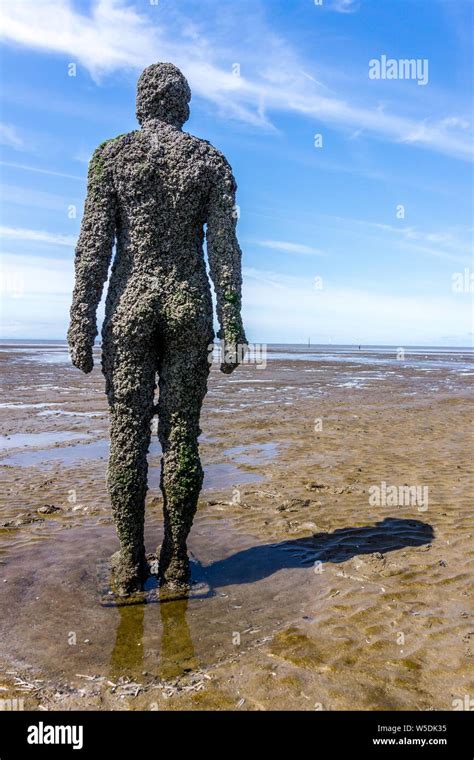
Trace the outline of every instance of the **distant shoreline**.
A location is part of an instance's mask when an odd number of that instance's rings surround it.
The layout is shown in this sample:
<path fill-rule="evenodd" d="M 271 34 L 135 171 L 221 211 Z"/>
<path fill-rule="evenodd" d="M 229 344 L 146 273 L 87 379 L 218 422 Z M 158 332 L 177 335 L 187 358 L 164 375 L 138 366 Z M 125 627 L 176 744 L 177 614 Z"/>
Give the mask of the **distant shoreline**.
<path fill-rule="evenodd" d="M 474 351 L 474 345 L 460 345 L 418 344 L 401 343 L 395 344 L 367 344 L 345 343 L 341 344 L 335 343 L 312 343 L 309 345 L 306 343 L 296 343 L 270 342 L 265 344 L 259 342 L 259 345 L 266 345 L 269 349 L 282 347 L 309 350 L 314 350 L 319 348 L 328 349 L 341 349 L 364 350 L 389 349 L 396 350 L 401 347 L 408 349 L 433 350 L 453 350 Z M 44 339 L 24 338 L 15 338 L 0 338 L 0 345 L 36 345 L 40 346 L 45 345 L 67 345 L 66 338 L 56 339 L 42 338 Z M 101 343 L 96 342 L 95 347 L 100 349 Z"/>

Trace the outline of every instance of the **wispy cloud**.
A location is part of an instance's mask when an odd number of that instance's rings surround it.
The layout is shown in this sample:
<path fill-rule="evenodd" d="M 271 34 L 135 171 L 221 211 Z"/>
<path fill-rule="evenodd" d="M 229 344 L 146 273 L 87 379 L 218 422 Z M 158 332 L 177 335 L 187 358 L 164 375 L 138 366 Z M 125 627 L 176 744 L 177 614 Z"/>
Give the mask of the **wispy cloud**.
<path fill-rule="evenodd" d="M 17 149 L 23 148 L 24 142 L 20 136 L 16 128 L 12 125 L 0 123 L 0 144 L 8 146 Z"/>
<path fill-rule="evenodd" d="M 28 186 L 10 185 L 3 183 L 1 190 L 1 203 L 5 206 L 9 205 L 63 212 L 65 214 L 70 203 L 77 203 L 77 199 L 63 196 L 50 192 L 34 189 Z"/>
<path fill-rule="evenodd" d="M 254 340 L 285 342 L 304 342 L 310 334 L 314 342 L 357 343 L 384 343 L 394 345 L 436 344 L 440 337 L 449 332 L 453 335 L 465 334 L 464 346 L 469 344 L 468 332 L 472 329 L 470 307 L 466 299 L 458 298 L 450 292 L 450 279 L 446 281 L 445 295 L 422 293 L 411 295 L 400 292 L 398 286 L 391 288 L 390 282 L 382 283 L 377 288 L 367 289 L 341 285 L 327 280 L 321 290 L 315 290 L 313 279 L 244 267 L 244 305 L 246 322 Z M 292 304 L 290 309 L 281 310 L 281 303 Z"/>
<path fill-rule="evenodd" d="M 0 293 L 2 309 L 2 317 L 0 321 L 0 337 L 35 338 L 64 338 L 67 330 L 72 289 L 74 284 L 74 270 L 72 258 L 56 258 L 13 253 L 1 254 L 0 261 Z M 104 314 L 103 303 L 98 309 L 98 321 L 102 320 Z"/>
<path fill-rule="evenodd" d="M 76 180 L 83 182 L 85 181 L 85 176 L 75 175 L 58 171 L 46 169 L 39 167 L 31 166 L 8 161 L 0 160 L 0 165 L 24 171 L 58 177 Z"/>
<path fill-rule="evenodd" d="M 472 233 L 468 230 L 464 230 L 468 239 L 462 239 L 450 230 L 444 231 L 429 232 L 423 231 L 411 226 L 398 226 L 365 220 L 340 217 L 328 217 L 337 222 L 339 228 L 344 226 L 350 229 L 356 229 L 369 234 L 375 234 L 379 233 L 400 239 L 399 244 L 413 251 L 449 261 L 467 265 L 471 263 L 474 251 L 472 241 Z"/>
<path fill-rule="evenodd" d="M 178 24 L 172 13 L 157 15 L 152 24 L 148 15 L 125 0 L 94 0 L 89 15 L 76 11 L 67 0 L 24 0 L 20 3 L 2 3 L 1 8 L 1 37 L 7 42 L 68 56 L 86 67 L 94 78 L 121 69 L 138 70 L 155 60 L 173 60 L 185 71 L 195 94 L 214 104 L 222 116 L 239 119 L 257 128 L 275 129 L 268 112 L 293 112 L 309 119 L 343 129 L 359 130 L 383 140 L 425 148 L 466 160 L 472 159 L 473 149 L 469 136 L 457 120 L 462 117 L 444 116 L 430 121 L 396 114 L 379 108 L 377 103 L 360 105 L 343 97 L 329 96 L 316 78 L 307 78 L 308 65 L 286 42 L 276 37 L 264 26 L 259 30 L 265 41 L 266 65 L 262 66 L 261 58 L 252 65 L 252 51 L 248 51 L 249 70 L 236 77 L 229 68 L 229 48 L 220 41 L 208 39 L 205 27 L 189 24 L 180 16 Z M 342 13 L 355 10 L 358 4 L 344 0 L 336 0 L 332 7 Z M 243 50 L 237 49 L 230 54 L 240 56 Z"/>
<path fill-rule="evenodd" d="M 255 242 L 258 246 L 274 250 L 281 251 L 291 254 L 295 254 L 320 256 L 324 256 L 325 252 L 308 245 L 286 241 L 272 240 L 260 240 Z"/>
<path fill-rule="evenodd" d="M 470 244 L 461 240 L 450 231 L 438 232 L 428 232 L 422 231 L 414 227 L 398 227 L 391 225 L 371 222 L 370 225 L 374 228 L 389 232 L 389 233 L 401 236 L 408 242 L 419 242 L 426 244 L 435 245 L 450 249 L 459 253 L 471 254 L 474 252 L 472 242 Z"/>
<path fill-rule="evenodd" d="M 70 235 L 66 235 L 44 231 L 21 228 L 15 228 L 4 226 L 0 226 L 0 238 L 12 240 L 18 240 L 43 243 L 70 247 L 75 245 L 77 238 Z"/>
<path fill-rule="evenodd" d="M 358 10 L 360 6 L 359 0 L 333 0 L 329 7 L 330 10 L 340 13 L 352 13 Z"/>
<path fill-rule="evenodd" d="M 20 300 L 37 295 L 45 297 L 62 295 L 66 306 L 66 299 L 70 299 L 74 278 L 72 261 L 42 257 L 36 257 L 23 254 L 3 253 L 0 262 L 0 290 L 5 296 Z M 42 304 L 44 309 L 45 302 L 43 299 Z"/>

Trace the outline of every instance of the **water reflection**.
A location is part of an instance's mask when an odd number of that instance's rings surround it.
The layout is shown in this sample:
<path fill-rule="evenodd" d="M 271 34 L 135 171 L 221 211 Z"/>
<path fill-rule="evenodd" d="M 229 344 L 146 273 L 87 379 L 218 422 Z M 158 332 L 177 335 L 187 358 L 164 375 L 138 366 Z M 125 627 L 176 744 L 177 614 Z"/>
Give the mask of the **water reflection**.
<path fill-rule="evenodd" d="M 170 679 L 190 671 L 197 669 L 199 664 L 195 654 L 189 627 L 186 618 L 189 600 L 184 598 L 176 601 L 169 601 L 163 600 L 160 606 L 160 613 L 162 625 L 161 654 L 159 674 L 162 679 Z"/>
<path fill-rule="evenodd" d="M 157 590 L 162 628 L 160 645 L 157 653 L 157 662 L 149 663 L 148 659 L 155 655 L 155 651 L 145 653 L 144 639 L 145 623 L 145 613 L 147 609 L 155 620 L 156 605 L 140 604 L 129 604 L 118 606 L 119 622 L 110 664 L 110 676 L 113 681 L 123 676 L 136 677 L 146 671 L 164 680 L 169 680 L 198 668 L 199 663 L 195 653 L 190 631 L 186 617 L 189 601 L 188 597 L 173 600 Z"/>
<path fill-rule="evenodd" d="M 144 657 L 144 647 L 143 643 L 144 631 L 145 604 L 118 606 L 117 609 L 120 617 L 116 635 L 115 644 L 112 652 L 110 674 L 113 681 L 123 676 L 135 676 L 144 669 L 143 661 Z"/>

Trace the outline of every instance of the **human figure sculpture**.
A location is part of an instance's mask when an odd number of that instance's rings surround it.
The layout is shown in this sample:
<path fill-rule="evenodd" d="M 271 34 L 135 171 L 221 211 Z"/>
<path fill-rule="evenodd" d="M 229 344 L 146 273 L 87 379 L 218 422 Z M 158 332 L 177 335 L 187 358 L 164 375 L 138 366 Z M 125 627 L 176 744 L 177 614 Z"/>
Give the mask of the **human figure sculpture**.
<path fill-rule="evenodd" d="M 111 270 L 102 335 L 102 363 L 110 414 L 110 452 L 107 481 L 120 547 L 112 562 L 115 589 L 122 595 L 142 589 L 148 573 L 144 544 L 144 513 L 147 484 L 147 459 L 153 415 L 158 413 L 158 434 L 162 451 L 160 486 L 163 494 L 164 536 L 159 557 L 158 574 L 163 588 L 187 588 L 190 578 L 186 542 L 192 525 L 203 480 L 198 444 L 200 411 L 206 391 L 210 366 L 209 347 L 214 339 L 212 298 L 203 250 L 205 224 L 210 275 L 216 292 L 219 337 L 227 349 L 220 368 L 227 375 L 239 364 L 246 341 L 241 316 L 241 251 L 236 238 L 235 181 L 226 157 L 206 141 L 181 131 L 189 115 L 190 87 L 180 70 L 170 63 L 158 63 L 145 68 L 138 81 L 136 112 L 140 129 L 107 141 L 95 150 L 89 166 L 87 195 L 75 260 L 75 282 L 68 335 L 72 364 L 87 374 L 93 369 L 93 345 L 97 332 L 96 314 L 116 241 L 116 253 Z M 154 398 L 157 375 L 159 390 L 158 404 Z"/>

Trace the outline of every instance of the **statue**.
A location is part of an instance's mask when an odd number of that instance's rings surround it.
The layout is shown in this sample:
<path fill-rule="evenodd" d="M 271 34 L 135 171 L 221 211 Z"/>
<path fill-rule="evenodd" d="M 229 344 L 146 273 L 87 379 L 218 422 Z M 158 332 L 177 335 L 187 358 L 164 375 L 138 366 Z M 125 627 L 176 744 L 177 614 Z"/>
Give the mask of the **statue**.
<path fill-rule="evenodd" d="M 102 335 L 102 364 L 110 415 L 110 452 L 107 481 L 120 547 L 112 562 L 115 588 L 123 596 L 141 589 L 148 574 L 144 545 L 144 510 L 147 487 L 147 459 L 153 415 L 158 413 L 158 434 L 162 450 L 160 486 L 163 494 L 164 536 L 159 557 L 158 574 L 163 588 L 187 589 L 190 577 L 186 543 L 192 524 L 203 479 L 198 444 L 200 411 L 206 391 L 210 366 L 209 347 L 214 339 L 212 299 L 203 250 L 205 224 L 210 275 L 216 292 L 219 337 L 228 349 L 220 367 L 226 375 L 238 366 L 246 340 L 241 317 L 241 252 L 236 238 L 235 181 L 226 157 L 206 141 L 181 131 L 189 115 L 190 87 L 180 70 L 171 63 L 158 63 L 145 68 L 138 81 L 136 113 L 141 128 L 102 143 L 94 153 L 89 166 L 87 195 L 75 260 L 75 283 L 67 338 L 73 365 L 88 374 L 93 369 L 93 345 L 97 332 L 96 314 L 116 241 L 116 253 L 111 270 Z M 157 406 L 154 399 L 157 375 L 159 390 Z"/>

